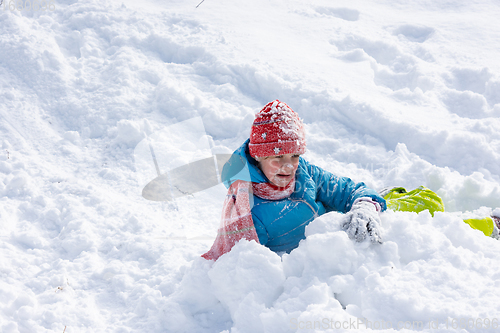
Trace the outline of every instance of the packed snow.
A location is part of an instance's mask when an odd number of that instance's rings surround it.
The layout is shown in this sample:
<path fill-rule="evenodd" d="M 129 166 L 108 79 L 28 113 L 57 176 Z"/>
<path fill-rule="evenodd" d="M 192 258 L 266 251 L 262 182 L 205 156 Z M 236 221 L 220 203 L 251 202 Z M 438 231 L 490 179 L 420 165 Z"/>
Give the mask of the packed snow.
<path fill-rule="evenodd" d="M 500 324 L 500 242 L 468 227 L 463 218 L 490 216 L 500 205 L 500 20 L 500 5 L 496 0 L 412 1 L 250 0 L 161 1 L 63 0 L 34 3 L 4 0 L 0 9 L 0 300 L 0 332 L 319 332 L 376 330 L 386 332 L 495 332 Z M 329 213 L 317 219 L 306 228 L 307 237 L 294 252 L 281 256 L 254 242 L 242 241 L 215 263 L 199 257 L 210 248 L 218 228 L 226 188 L 221 184 L 167 201 L 147 201 L 141 194 L 145 185 L 158 175 L 147 143 L 153 141 L 160 173 L 217 154 L 230 154 L 247 139 L 255 113 L 275 98 L 285 102 L 304 119 L 308 150 L 305 159 L 340 176 L 347 176 L 373 187 L 400 186 L 410 189 L 424 185 L 441 195 L 447 211 L 434 214 L 385 211 L 381 216 L 383 244 L 354 243 L 340 227 L 341 213 Z"/>

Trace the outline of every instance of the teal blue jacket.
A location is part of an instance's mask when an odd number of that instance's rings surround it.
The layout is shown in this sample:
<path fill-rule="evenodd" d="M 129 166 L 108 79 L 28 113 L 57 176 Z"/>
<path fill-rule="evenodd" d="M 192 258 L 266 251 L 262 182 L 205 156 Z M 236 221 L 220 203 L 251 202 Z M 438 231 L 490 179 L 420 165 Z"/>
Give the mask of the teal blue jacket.
<path fill-rule="evenodd" d="M 386 202 L 376 191 L 366 187 L 364 183 L 355 183 L 350 178 L 336 176 L 331 173 L 309 163 L 301 157 L 296 174 L 296 182 L 295 189 L 290 197 L 280 200 L 271 200 L 263 199 L 254 195 L 253 200 L 252 215 L 253 221 L 260 243 L 275 252 L 289 252 L 299 245 L 300 240 L 305 239 L 305 227 L 317 217 L 331 211 L 348 212 L 357 198 L 369 197 L 381 204 L 382 210 L 386 209 Z M 222 180 L 228 188 L 234 180 L 250 181 L 259 183 L 270 182 L 258 166 L 258 162 L 249 155 L 248 140 L 239 148 L 235 151 L 230 159 L 224 166 L 222 173 Z"/>

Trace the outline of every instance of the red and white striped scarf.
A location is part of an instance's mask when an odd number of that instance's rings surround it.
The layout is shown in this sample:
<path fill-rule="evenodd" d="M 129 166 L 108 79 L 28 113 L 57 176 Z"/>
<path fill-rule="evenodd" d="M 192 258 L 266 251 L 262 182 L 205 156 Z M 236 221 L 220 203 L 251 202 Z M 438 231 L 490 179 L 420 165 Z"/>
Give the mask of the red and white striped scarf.
<path fill-rule="evenodd" d="M 295 187 L 295 177 L 285 188 L 280 188 L 269 183 L 255 183 L 239 180 L 235 182 L 229 187 L 227 196 L 224 202 L 221 221 L 217 236 L 210 250 L 201 256 L 208 260 L 216 260 L 222 255 L 230 251 L 233 246 L 241 239 L 254 240 L 259 243 L 258 238 L 252 218 L 250 201 L 253 194 L 261 198 L 271 200 L 280 200 L 290 196 L 293 192 Z"/>

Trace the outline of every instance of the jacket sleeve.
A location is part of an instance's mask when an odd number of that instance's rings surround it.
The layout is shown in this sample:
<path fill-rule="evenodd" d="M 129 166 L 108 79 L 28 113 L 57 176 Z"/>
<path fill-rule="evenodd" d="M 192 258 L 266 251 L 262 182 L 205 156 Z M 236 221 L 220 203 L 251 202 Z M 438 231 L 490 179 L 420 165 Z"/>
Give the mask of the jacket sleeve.
<path fill-rule="evenodd" d="M 266 245 L 269 239 L 269 236 L 267 230 L 262 222 L 256 216 L 252 214 L 252 217 L 254 225 L 259 240 L 259 244 Z"/>
<path fill-rule="evenodd" d="M 368 187 L 362 182 L 356 183 L 349 178 L 336 176 L 329 172 L 306 162 L 305 165 L 316 187 L 316 197 L 325 207 L 327 212 L 332 211 L 338 211 L 345 213 L 349 211 L 357 198 L 368 197 L 380 204 L 382 211 L 386 211 L 386 202 L 376 191 Z"/>

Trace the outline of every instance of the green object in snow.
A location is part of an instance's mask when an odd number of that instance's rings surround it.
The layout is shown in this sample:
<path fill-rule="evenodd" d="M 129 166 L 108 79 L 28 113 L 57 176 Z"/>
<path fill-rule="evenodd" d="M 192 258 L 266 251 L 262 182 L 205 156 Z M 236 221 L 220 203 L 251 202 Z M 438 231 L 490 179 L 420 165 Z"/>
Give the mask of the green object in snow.
<path fill-rule="evenodd" d="M 383 194 L 387 204 L 387 208 L 396 211 L 406 211 L 418 213 L 427 209 L 433 217 L 435 212 L 438 211 L 444 212 L 444 205 L 442 199 L 435 193 L 429 189 L 423 186 L 421 186 L 409 192 L 408 193 L 404 187 L 396 187 L 391 189 Z"/>
<path fill-rule="evenodd" d="M 407 192 L 405 188 L 401 187 L 397 187 L 390 189 L 385 189 L 379 192 L 384 198 L 386 200 L 387 208 L 396 211 L 406 211 L 418 213 L 427 209 L 433 217 L 435 212 L 438 211 L 444 212 L 444 205 L 441 198 L 435 193 L 422 185 L 414 190 Z M 493 219 L 489 217 L 482 218 L 466 219 L 463 221 L 468 224 L 471 228 L 479 230 L 487 236 L 493 235 L 494 229 L 494 224 Z"/>
<path fill-rule="evenodd" d="M 474 229 L 480 230 L 481 231 L 487 236 L 493 235 L 492 234 L 494 230 L 493 221 L 490 217 L 484 217 L 486 218 L 470 219 L 465 219 L 464 222 L 468 224 Z"/>

